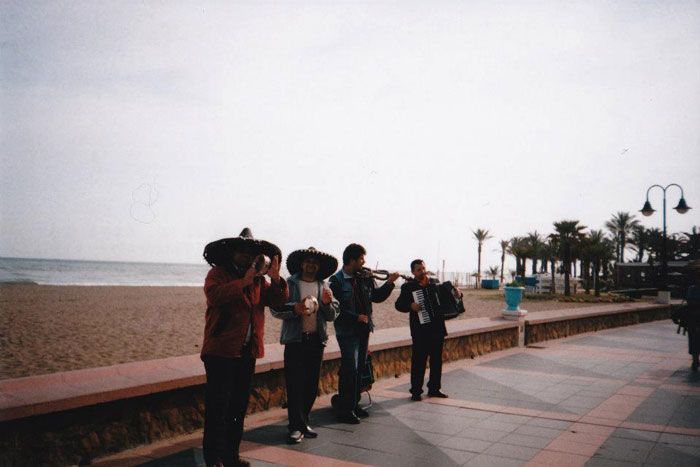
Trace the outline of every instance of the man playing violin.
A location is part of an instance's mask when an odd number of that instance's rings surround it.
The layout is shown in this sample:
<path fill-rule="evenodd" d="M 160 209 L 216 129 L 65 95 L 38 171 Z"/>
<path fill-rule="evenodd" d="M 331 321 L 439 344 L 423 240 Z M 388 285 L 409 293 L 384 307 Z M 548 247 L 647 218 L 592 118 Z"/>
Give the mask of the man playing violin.
<path fill-rule="evenodd" d="M 334 323 L 335 331 L 341 354 L 338 394 L 339 398 L 338 417 L 339 422 L 354 424 L 360 423 L 359 417 L 366 417 L 370 414 L 358 405 L 360 397 L 360 370 L 365 366 L 370 332 L 374 329 L 372 318 L 372 302 L 379 303 L 387 299 L 394 288 L 398 273 L 390 274 L 382 286 L 378 288 L 373 278 L 360 276 L 364 264 L 366 251 L 363 246 L 354 243 L 347 246 L 343 253 L 343 268 L 329 278 L 330 287 L 340 306 L 340 313 Z"/>

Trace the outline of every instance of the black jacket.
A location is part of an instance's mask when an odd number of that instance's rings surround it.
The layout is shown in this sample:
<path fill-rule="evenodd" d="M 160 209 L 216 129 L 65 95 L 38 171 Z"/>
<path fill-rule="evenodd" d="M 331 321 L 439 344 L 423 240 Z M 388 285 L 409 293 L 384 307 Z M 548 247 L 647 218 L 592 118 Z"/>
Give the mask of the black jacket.
<path fill-rule="evenodd" d="M 396 284 L 385 282 L 381 287 L 377 287 L 374 279 L 354 279 L 350 280 L 346 279 L 342 269 L 329 278 L 329 286 L 334 296 L 339 302 L 339 314 L 334 323 L 336 336 L 347 336 L 352 335 L 367 327 L 370 332 L 374 330 L 374 324 L 372 318 L 372 302 L 377 303 L 382 302 L 388 298 Z M 364 297 L 364 310 L 360 303 L 356 303 L 353 293 L 353 282 L 357 280 Z M 360 313 L 369 316 L 369 321 L 368 326 L 357 322 L 357 317 Z"/>
<path fill-rule="evenodd" d="M 400 312 L 409 313 L 410 328 L 412 337 L 447 336 L 444 318 L 440 314 L 436 315 L 434 320 L 430 323 L 422 325 L 419 323 L 418 313 L 411 311 L 410 305 L 414 303 L 413 292 L 422 288 L 416 280 L 409 280 L 402 285 L 400 294 L 395 304 L 395 308 Z M 438 282 L 432 278 L 429 284 L 423 288 L 429 298 L 434 309 L 439 307 L 437 299 L 438 289 Z"/>

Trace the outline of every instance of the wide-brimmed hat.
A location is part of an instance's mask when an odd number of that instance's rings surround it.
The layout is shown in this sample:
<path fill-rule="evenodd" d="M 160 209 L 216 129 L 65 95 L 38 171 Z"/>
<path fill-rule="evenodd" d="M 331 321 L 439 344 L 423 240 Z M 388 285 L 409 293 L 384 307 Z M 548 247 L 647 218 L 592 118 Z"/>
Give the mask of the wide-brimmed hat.
<path fill-rule="evenodd" d="M 286 261 L 287 270 L 292 274 L 300 273 L 301 269 L 301 264 L 304 258 L 309 257 L 313 257 L 318 259 L 320 263 L 319 271 L 316 278 L 317 280 L 321 280 L 325 279 L 335 272 L 338 266 L 338 260 L 330 254 L 319 251 L 313 247 L 310 247 L 305 249 L 296 250 L 289 254 Z"/>
<path fill-rule="evenodd" d="M 222 266 L 226 267 L 232 263 L 233 254 L 240 251 L 245 250 L 249 251 L 252 255 L 256 256 L 260 254 L 264 254 L 270 257 L 279 256 L 281 260 L 281 250 L 275 245 L 269 242 L 254 238 L 250 229 L 246 227 L 241 232 L 238 237 L 228 238 L 221 239 L 210 243 L 205 247 L 203 254 L 205 260 L 212 266 Z"/>

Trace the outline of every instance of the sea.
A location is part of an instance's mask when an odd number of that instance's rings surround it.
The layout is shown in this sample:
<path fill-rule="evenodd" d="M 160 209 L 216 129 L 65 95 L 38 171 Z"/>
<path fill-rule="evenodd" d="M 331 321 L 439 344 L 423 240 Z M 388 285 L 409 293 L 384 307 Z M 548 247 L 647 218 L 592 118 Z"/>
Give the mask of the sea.
<path fill-rule="evenodd" d="M 18 284 L 101 286 L 203 286 L 205 277 L 211 267 L 205 263 L 197 264 L 119 262 L 42 259 L 0 257 L 0 284 Z M 453 272 L 445 272 L 442 280 L 450 280 L 454 283 L 463 283 L 461 279 L 462 274 Z M 280 272 L 283 278 L 290 275 L 283 264 Z M 398 271 L 409 276 L 410 271 Z M 397 284 L 403 283 L 401 278 Z"/>
<path fill-rule="evenodd" d="M 206 263 L 198 264 L 180 264 L 88 261 L 14 258 L 0 258 L 0 283 L 19 283 L 49 285 L 112 286 L 203 286 L 205 277 L 210 268 Z"/>

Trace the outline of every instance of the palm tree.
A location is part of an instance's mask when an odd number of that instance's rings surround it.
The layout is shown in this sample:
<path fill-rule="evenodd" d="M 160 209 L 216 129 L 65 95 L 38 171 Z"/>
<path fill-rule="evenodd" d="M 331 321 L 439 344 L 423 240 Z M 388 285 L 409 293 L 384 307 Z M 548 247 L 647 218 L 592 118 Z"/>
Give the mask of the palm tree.
<path fill-rule="evenodd" d="M 619 254 L 617 256 L 617 260 L 622 263 L 624 262 L 624 252 L 627 241 L 634 228 L 640 225 L 638 220 L 635 219 L 635 216 L 627 212 L 617 212 L 605 225 L 617 241 Z"/>
<path fill-rule="evenodd" d="M 642 262 L 643 260 L 645 251 L 648 249 L 649 243 L 649 234 L 647 230 L 643 226 L 639 225 L 634 228 L 629 239 L 629 243 L 633 245 L 633 249 L 637 254 L 635 258 L 635 262 Z"/>
<path fill-rule="evenodd" d="M 489 235 L 489 230 L 480 229 L 475 230 L 477 231 L 472 231 L 473 234 L 478 243 L 478 257 L 477 280 L 477 288 L 481 287 L 480 286 L 481 278 L 481 263 L 482 243 L 489 239 L 493 237 Z"/>
<path fill-rule="evenodd" d="M 585 294 L 590 294 L 591 280 L 590 268 L 593 257 L 593 246 L 592 241 L 589 235 L 584 235 L 580 240 L 578 247 L 578 254 L 581 266 L 580 265 L 581 276 L 584 282 Z"/>
<path fill-rule="evenodd" d="M 513 237 L 510 241 L 508 252 L 515 257 L 516 263 L 516 275 L 520 275 L 523 277 L 525 276 L 526 262 L 527 257 L 528 253 L 528 247 L 526 241 L 523 237 Z"/>
<path fill-rule="evenodd" d="M 695 260 L 700 259 L 700 228 L 693 226 L 690 232 L 684 232 L 681 234 L 686 237 L 681 240 L 681 244 L 682 254 L 687 260 Z"/>
<path fill-rule="evenodd" d="M 501 249 L 501 252 L 500 281 L 502 285 L 504 282 L 504 266 L 506 253 L 510 243 L 508 240 L 500 240 L 499 245 Z"/>
<path fill-rule="evenodd" d="M 551 293 L 556 295 L 556 263 L 558 259 L 558 253 L 560 249 L 559 245 L 558 240 L 554 238 L 550 235 L 550 237 L 543 247 L 543 254 L 545 254 L 550 263 L 551 269 Z"/>
<path fill-rule="evenodd" d="M 579 224 L 577 220 L 562 220 L 564 221 L 554 222 L 555 234 L 549 235 L 559 243 L 561 256 L 564 268 L 564 276 L 565 296 L 570 296 L 570 271 L 572 256 L 571 251 L 579 242 L 583 234 L 582 232 L 586 227 Z"/>
<path fill-rule="evenodd" d="M 500 270 L 499 266 L 491 266 L 493 267 L 489 267 L 488 272 L 489 276 L 493 279 L 497 279 L 496 278 L 498 275 Z"/>
<path fill-rule="evenodd" d="M 588 258 L 593 262 L 593 278 L 594 294 L 596 297 L 600 296 L 600 274 L 601 266 L 607 265 L 608 261 L 614 257 L 615 249 L 613 242 L 607 238 L 602 230 L 591 230 L 585 242 L 585 248 Z"/>
<path fill-rule="evenodd" d="M 534 276 L 537 272 L 537 262 L 540 255 L 540 251 L 544 243 L 543 237 L 536 231 L 528 233 L 526 238 L 529 251 L 529 257 L 532 258 L 532 273 Z"/>

